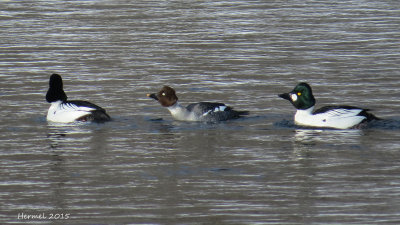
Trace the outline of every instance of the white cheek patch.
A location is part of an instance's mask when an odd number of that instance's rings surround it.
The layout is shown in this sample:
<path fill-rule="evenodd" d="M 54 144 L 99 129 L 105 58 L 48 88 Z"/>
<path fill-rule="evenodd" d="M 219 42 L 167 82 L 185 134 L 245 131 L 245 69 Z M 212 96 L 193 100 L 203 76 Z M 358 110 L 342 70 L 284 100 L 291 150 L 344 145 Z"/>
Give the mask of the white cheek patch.
<path fill-rule="evenodd" d="M 295 94 L 290 94 L 290 97 L 293 102 L 297 101 L 297 95 Z"/>

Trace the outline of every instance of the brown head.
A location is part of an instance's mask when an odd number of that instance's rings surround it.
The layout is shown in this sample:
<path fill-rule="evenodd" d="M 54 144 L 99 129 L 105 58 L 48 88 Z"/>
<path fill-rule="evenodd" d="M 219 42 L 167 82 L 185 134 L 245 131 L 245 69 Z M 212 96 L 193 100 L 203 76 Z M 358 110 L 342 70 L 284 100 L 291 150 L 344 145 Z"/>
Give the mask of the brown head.
<path fill-rule="evenodd" d="M 148 94 L 147 95 L 147 96 L 156 100 L 164 107 L 168 107 L 173 105 L 178 101 L 178 97 L 176 96 L 175 91 L 174 89 L 168 86 L 164 86 L 158 93 Z"/>

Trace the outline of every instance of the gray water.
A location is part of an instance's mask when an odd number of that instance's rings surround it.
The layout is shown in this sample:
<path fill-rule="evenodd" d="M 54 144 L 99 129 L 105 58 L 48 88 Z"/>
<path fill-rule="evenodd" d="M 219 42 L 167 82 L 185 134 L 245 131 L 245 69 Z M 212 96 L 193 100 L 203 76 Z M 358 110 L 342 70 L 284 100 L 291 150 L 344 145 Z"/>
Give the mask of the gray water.
<path fill-rule="evenodd" d="M 0 224 L 288 224 L 400 224 L 400 219 L 400 71 L 400 2 L 396 0 L 300 1 L 118 1 L 21 1 L 0 1 L 0 132 Z M 294 107 L 276 95 L 289 91 L 301 80 L 311 84 L 319 107 L 329 104 L 345 104 L 368 108 L 377 116 L 386 119 L 361 130 L 331 130 L 303 129 L 293 125 Z M 145 94 L 158 91 L 164 84 L 174 87 L 182 104 L 205 101 L 223 102 L 239 110 L 248 110 L 252 113 L 246 118 L 220 123 L 195 123 L 174 121 L 167 110 L 162 108 Z M 44 99 L 51 73 L 63 75 L 65 91 L 71 100 L 87 100 L 103 107 L 113 118 L 112 122 L 101 124 L 53 124 L 46 122 L 45 116 L 49 105 Z"/>

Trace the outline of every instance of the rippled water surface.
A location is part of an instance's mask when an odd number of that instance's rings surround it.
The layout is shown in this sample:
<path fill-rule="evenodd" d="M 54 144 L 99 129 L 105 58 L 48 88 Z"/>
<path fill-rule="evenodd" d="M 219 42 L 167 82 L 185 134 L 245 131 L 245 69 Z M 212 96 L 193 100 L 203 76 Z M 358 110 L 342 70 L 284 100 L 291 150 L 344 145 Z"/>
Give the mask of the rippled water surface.
<path fill-rule="evenodd" d="M 394 0 L 304 1 L 93 1 L 21 1 L 0 1 L 0 109 L 0 224 L 286 224 L 396 224 L 400 223 L 400 56 L 400 3 Z M 374 114 L 387 120 L 377 122 L 362 130 L 331 130 L 303 129 L 293 125 L 294 107 L 276 95 L 288 91 L 301 81 L 310 82 L 319 106 L 330 104 L 346 104 L 372 109 Z M 87 100 L 104 107 L 113 118 L 112 122 L 101 124 L 53 124 L 46 122 L 45 116 L 49 105 L 44 99 L 51 73 L 59 73 L 64 78 L 64 89 L 71 100 Z M 221 123 L 195 123 L 174 121 L 169 113 L 145 94 L 159 90 L 164 84 L 174 87 L 182 104 L 204 101 L 218 101 L 251 113 L 248 117 Z"/>

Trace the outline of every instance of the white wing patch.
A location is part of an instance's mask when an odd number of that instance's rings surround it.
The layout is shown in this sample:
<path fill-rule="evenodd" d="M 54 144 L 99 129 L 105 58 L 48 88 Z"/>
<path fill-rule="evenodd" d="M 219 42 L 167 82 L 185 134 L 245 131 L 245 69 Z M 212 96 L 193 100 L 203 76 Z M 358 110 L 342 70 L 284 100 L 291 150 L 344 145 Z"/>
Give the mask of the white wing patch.
<path fill-rule="evenodd" d="M 214 112 L 221 111 L 223 111 L 228 107 L 224 106 L 220 106 L 215 108 L 214 107 Z"/>
<path fill-rule="evenodd" d="M 205 116 L 212 112 L 222 112 L 228 107 L 224 106 L 217 106 L 219 107 L 215 107 L 214 109 L 209 110 L 206 112 L 201 115 L 204 116 Z"/>

